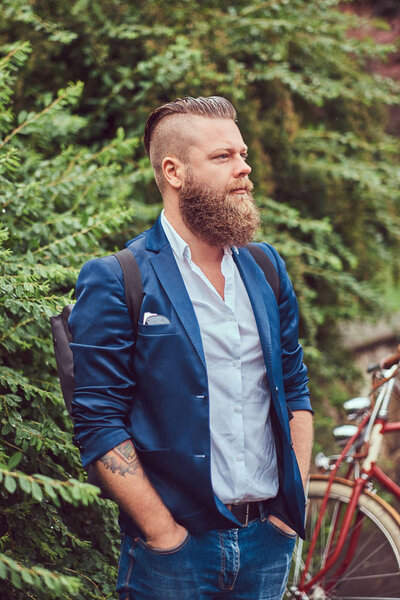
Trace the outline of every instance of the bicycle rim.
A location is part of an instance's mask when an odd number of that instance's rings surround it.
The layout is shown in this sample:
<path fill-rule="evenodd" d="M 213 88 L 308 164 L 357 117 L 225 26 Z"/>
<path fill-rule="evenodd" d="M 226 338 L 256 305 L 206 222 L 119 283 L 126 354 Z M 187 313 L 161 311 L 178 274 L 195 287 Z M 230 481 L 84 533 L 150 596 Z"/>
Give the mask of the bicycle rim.
<path fill-rule="evenodd" d="M 310 481 L 306 518 L 306 541 L 299 540 L 294 551 L 292 566 L 285 597 L 315 600 L 351 600 L 400 599 L 400 517 L 389 505 L 380 498 L 364 491 L 360 497 L 358 510 L 355 515 L 344 546 L 336 562 L 319 582 L 303 595 L 298 591 L 299 580 L 315 526 L 328 483 L 328 477 L 320 476 L 313 476 Z M 338 479 L 332 485 L 327 508 L 310 565 L 306 581 L 310 581 L 312 577 L 322 569 L 328 557 L 334 550 L 343 517 L 352 492 L 352 482 Z"/>

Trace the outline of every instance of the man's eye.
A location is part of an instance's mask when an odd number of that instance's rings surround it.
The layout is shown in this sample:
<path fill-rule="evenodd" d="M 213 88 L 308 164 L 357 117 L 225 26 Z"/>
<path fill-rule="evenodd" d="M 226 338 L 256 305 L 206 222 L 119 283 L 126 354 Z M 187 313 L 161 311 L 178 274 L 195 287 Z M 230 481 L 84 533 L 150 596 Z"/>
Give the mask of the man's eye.
<path fill-rule="evenodd" d="M 248 158 L 248 154 L 246 153 L 242 153 L 241 155 L 244 160 L 247 160 Z"/>
<path fill-rule="evenodd" d="M 226 154 L 221 154 L 216 157 L 216 158 L 220 158 L 224 159 L 229 157 L 229 155 L 225 153 Z"/>

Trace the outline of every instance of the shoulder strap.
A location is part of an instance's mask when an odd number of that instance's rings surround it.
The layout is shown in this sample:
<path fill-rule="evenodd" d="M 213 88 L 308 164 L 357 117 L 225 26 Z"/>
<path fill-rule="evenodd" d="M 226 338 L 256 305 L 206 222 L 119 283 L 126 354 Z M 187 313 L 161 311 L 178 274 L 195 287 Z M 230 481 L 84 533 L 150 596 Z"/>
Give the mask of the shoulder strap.
<path fill-rule="evenodd" d="M 72 341 L 72 336 L 68 324 L 68 319 L 73 308 L 72 304 L 64 307 L 61 313 L 50 318 L 53 340 L 54 351 L 56 360 L 57 371 L 64 400 L 69 413 L 71 416 L 71 408 L 75 383 L 73 367 L 73 357 L 70 345 Z"/>
<path fill-rule="evenodd" d="M 280 291 L 280 280 L 277 271 L 272 262 L 265 252 L 261 248 L 255 244 L 248 244 L 246 247 L 249 251 L 254 259 L 263 271 L 267 281 L 271 287 L 274 293 L 277 303 L 279 303 Z"/>
<path fill-rule="evenodd" d="M 135 340 L 137 336 L 139 318 L 143 295 L 142 279 L 138 264 L 134 256 L 130 250 L 126 248 L 114 254 L 120 264 L 123 273 L 126 301 L 129 313 L 133 325 Z"/>

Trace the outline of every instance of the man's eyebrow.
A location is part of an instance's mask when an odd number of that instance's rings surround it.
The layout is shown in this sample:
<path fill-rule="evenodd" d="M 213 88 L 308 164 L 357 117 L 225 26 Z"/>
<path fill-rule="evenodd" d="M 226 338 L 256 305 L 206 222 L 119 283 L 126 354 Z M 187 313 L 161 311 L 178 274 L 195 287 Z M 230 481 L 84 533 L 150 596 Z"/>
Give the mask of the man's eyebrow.
<path fill-rule="evenodd" d="M 222 153 L 223 152 L 235 153 L 236 152 L 235 148 L 229 146 L 226 146 L 218 148 L 212 150 L 209 155 L 214 154 L 220 152 Z M 248 151 L 248 147 L 245 145 L 244 144 L 239 152 L 241 153 L 245 152 L 246 154 Z"/>

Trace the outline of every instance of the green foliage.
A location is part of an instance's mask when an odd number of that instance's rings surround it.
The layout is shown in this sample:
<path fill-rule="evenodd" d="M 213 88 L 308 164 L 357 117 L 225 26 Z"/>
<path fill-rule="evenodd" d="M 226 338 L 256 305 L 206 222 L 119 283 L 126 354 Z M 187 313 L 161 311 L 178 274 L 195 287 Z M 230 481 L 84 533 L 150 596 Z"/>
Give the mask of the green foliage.
<path fill-rule="evenodd" d="M 54 360 L 51 348 L 49 320 L 68 301 L 79 269 L 86 258 L 101 253 L 101 241 L 124 227 L 136 208 L 131 199 L 131 180 L 138 180 L 131 157 L 138 139 L 125 137 L 122 130 L 106 145 L 95 152 L 85 147 L 72 146 L 68 138 L 85 125 L 84 118 L 72 115 L 71 110 L 78 100 L 83 86 L 71 84 L 48 99 L 41 110 L 20 115 L 17 124 L 10 119 L 9 128 L 0 144 L 0 175 L 2 182 L 2 225 L 0 231 L 0 399 L 1 407 L 0 482 L 1 515 L 0 520 L 0 595 L 10 600 L 35 597 L 39 600 L 79 597 L 101 599 L 113 597 L 118 537 L 114 505 L 98 499 L 98 489 L 84 483 L 79 455 L 71 440 L 72 425 L 66 411 L 54 373 Z M 30 48 L 24 44 L 14 48 L 2 62 L 0 89 L 0 114 L 10 110 L 11 88 L 16 66 L 21 66 Z M 138 223 L 152 211 L 140 206 Z"/>
<path fill-rule="evenodd" d="M 79 0 L 70 5 L 59 1 L 3 0 L 0 6 L 0 172 L 1 189 L 0 262 L 0 478 L 0 595 L 8 600 L 67 598 L 94 599 L 115 598 L 117 540 L 114 505 L 98 499 L 93 489 L 84 484 L 78 453 L 71 441 L 71 425 L 56 381 L 48 318 L 72 299 L 74 283 L 81 265 L 89 258 L 113 251 L 154 221 L 161 205 L 140 140 L 150 110 L 165 101 L 184 95 L 227 95 L 238 109 L 239 124 L 250 151 L 249 161 L 264 225 L 258 237 L 274 243 L 287 262 L 301 305 L 301 333 L 312 378 L 317 407 L 327 401 L 322 384 L 328 381 L 338 402 L 355 376 L 338 342 L 337 322 L 383 312 L 380 289 L 399 276 L 399 141 L 386 135 L 387 107 L 398 102 L 399 89 L 392 81 L 367 74 L 364 64 L 372 58 L 384 58 L 394 48 L 350 37 L 347 30 L 359 26 L 360 19 L 338 10 L 339 0 L 195 1 L 148 0 L 128 3 L 117 0 Z M 321 436 L 325 435 L 329 419 L 319 420 Z"/>
<path fill-rule="evenodd" d="M 99 492 L 97 487 L 82 483 L 71 478 L 67 482 L 57 481 L 46 476 L 38 474 L 34 476 L 12 470 L 20 463 L 23 457 L 23 453 L 17 450 L 10 458 L 6 468 L 0 467 L 0 482 L 4 481 L 4 487 L 11 495 L 15 492 L 18 486 L 26 495 L 31 495 L 33 499 L 40 503 L 46 495 L 57 507 L 61 507 L 60 498 L 66 502 L 71 503 L 76 506 L 82 504 L 86 506 L 96 498 Z"/>
<path fill-rule="evenodd" d="M 79 579 L 75 577 L 59 575 L 59 574 L 40 567 L 35 567 L 27 568 L 18 563 L 6 555 L 0 553 L 0 579 L 10 578 L 12 586 L 20 590 L 24 590 L 28 586 L 32 586 L 39 589 L 45 588 L 56 597 L 63 598 L 67 594 L 76 595 L 80 588 Z"/>

